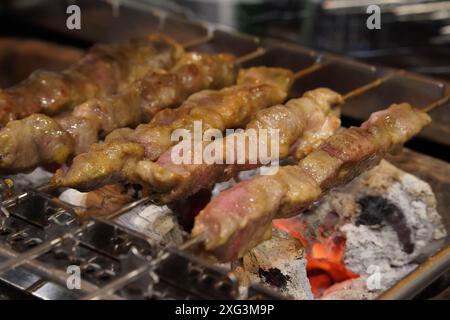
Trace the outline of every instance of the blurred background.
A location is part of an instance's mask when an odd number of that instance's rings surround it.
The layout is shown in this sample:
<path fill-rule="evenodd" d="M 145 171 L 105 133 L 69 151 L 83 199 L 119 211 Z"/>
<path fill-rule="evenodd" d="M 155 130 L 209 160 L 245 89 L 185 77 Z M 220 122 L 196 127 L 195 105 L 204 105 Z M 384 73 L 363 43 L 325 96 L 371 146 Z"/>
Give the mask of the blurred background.
<path fill-rule="evenodd" d="M 105 6 L 109 6 L 108 13 L 120 18 L 124 12 L 123 6 L 131 5 L 141 11 L 153 7 L 158 7 L 175 14 L 193 19 L 200 19 L 231 27 L 243 32 L 263 37 L 269 37 L 293 41 L 312 48 L 344 54 L 374 64 L 380 64 L 395 67 L 450 80 L 449 44 L 450 40 L 450 1 L 420 0 L 104 0 Z M 42 29 L 35 29 L 34 25 L 44 26 L 58 25 L 59 17 L 70 3 L 81 3 L 83 9 L 100 1 L 40 0 L 0 0 L 1 23 L 1 34 L 12 35 L 19 33 L 42 33 Z M 366 12 L 368 5 L 377 4 L 381 10 L 381 30 L 370 30 L 365 26 L 369 16 Z M 91 35 L 96 33 L 95 23 L 89 30 L 90 36 L 80 31 L 77 45 L 88 44 L 82 41 L 99 41 Z M 102 21 L 101 15 L 97 14 L 93 20 Z M 115 34 L 124 32 L 124 30 L 115 30 Z M 23 20 L 28 23 L 28 27 L 24 27 Z M 69 40 L 61 38 L 62 42 Z"/>
<path fill-rule="evenodd" d="M 417 72 L 450 79 L 450 1 L 410 0 L 192 0 L 170 1 L 160 0 L 158 1 L 148 1 L 172 11 L 233 27 L 243 32 L 265 37 L 271 37 L 294 41 L 306 46 L 322 50 L 340 53 L 372 63 L 402 68 Z M 368 5 L 377 4 L 381 10 L 381 30 L 371 30 L 365 27 L 369 16 L 366 12 Z"/>

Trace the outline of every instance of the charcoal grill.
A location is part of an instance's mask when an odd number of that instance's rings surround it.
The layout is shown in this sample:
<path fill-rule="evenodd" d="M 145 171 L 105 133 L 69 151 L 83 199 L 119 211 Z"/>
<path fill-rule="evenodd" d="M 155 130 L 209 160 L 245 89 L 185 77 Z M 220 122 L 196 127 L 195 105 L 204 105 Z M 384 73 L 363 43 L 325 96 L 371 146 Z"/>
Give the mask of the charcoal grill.
<path fill-rule="evenodd" d="M 116 223 L 113 219 L 150 200 L 142 199 L 129 204 L 105 218 L 91 218 L 82 222 L 76 218 L 80 209 L 59 201 L 57 192 L 47 190 L 45 186 L 37 189 L 29 188 L 1 202 L 11 216 L 3 219 L 0 231 L 0 278 L 4 285 L 41 299 L 131 299 L 136 298 L 159 299 L 175 298 L 180 299 L 278 299 L 287 298 L 260 286 L 252 285 L 242 292 L 235 277 L 227 271 L 220 269 L 189 253 L 189 248 L 195 242 L 188 242 L 179 248 L 166 248 L 153 239 L 144 236 Z M 297 76 L 291 95 L 298 96 L 307 90 L 321 86 L 330 88 L 345 95 L 344 119 L 347 124 L 357 122 L 365 118 L 372 112 L 396 102 L 407 102 L 430 111 L 433 123 L 412 145 L 419 148 L 427 145 L 436 146 L 445 154 L 450 146 L 449 127 L 450 85 L 446 83 L 400 70 L 372 66 L 329 54 L 311 50 L 292 44 L 269 39 L 263 40 L 208 23 L 186 20 L 133 1 L 123 1 L 118 17 L 112 13 L 110 6 L 101 1 L 76 1 L 83 9 L 83 29 L 74 33 L 84 42 L 116 41 L 158 30 L 175 38 L 191 50 L 206 52 L 230 52 L 239 57 L 239 64 L 244 67 L 255 65 L 277 66 L 291 69 Z M 412 298 L 450 268 L 450 250 L 447 242 L 433 249 L 437 256 L 428 259 L 419 268 L 379 298 Z M 16 12 L 18 19 L 26 12 L 27 22 L 54 32 L 74 34 L 65 28 L 65 3 L 41 1 L 39 5 Z M 426 181 L 431 184 L 438 199 L 439 211 L 450 234 L 449 197 L 449 184 L 435 189 L 436 180 L 431 178 Z M 70 265 L 79 265 L 82 273 L 81 290 L 68 290 L 66 268 Z M 448 174 L 449 164 L 436 159 Z M 425 148 L 425 153 L 434 154 Z"/>

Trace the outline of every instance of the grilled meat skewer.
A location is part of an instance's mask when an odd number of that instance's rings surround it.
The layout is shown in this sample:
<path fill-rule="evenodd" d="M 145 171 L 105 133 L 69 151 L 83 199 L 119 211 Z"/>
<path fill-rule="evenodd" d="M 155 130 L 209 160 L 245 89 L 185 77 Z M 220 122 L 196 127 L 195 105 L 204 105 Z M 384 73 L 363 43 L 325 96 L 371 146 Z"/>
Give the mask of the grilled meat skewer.
<path fill-rule="evenodd" d="M 427 114 L 405 103 L 392 106 L 385 110 L 374 113 L 361 127 L 351 127 L 335 134 L 325 141 L 318 149 L 307 156 L 296 165 L 282 167 L 276 174 L 257 177 L 237 184 L 214 198 L 196 218 L 195 224 L 192 232 L 193 236 L 206 236 L 205 249 L 213 253 L 221 260 L 227 261 L 236 259 L 266 238 L 271 227 L 271 221 L 275 218 L 287 218 L 298 214 L 316 201 L 331 188 L 347 183 L 366 170 L 375 166 L 385 154 L 404 143 L 423 129 L 431 120 Z"/>
<path fill-rule="evenodd" d="M 316 148 L 318 144 L 332 134 L 340 126 L 339 111 L 338 105 L 342 102 L 342 96 L 328 89 L 316 89 L 304 94 L 302 98 L 293 99 L 284 105 L 278 105 L 259 111 L 246 128 L 280 129 L 280 140 L 279 158 L 283 159 L 288 156 L 293 156 L 298 160 Z M 246 164 L 226 165 L 216 164 L 176 164 L 172 162 L 170 155 L 174 147 L 163 153 L 156 163 L 146 160 L 139 162 L 146 170 L 144 174 L 137 169 L 137 174 L 144 176 L 137 180 L 142 188 L 140 193 L 147 196 L 150 192 L 152 199 L 162 203 L 168 203 L 187 198 L 201 189 L 209 188 L 216 182 L 226 180 L 239 171 L 259 166 L 259 164 L 252 165 Z M 128 189 L 125 185 L 115 184 L 102 187 L 87 194 L 86 203 L 88 208 L 87 215 L 99 216 L 107 212 L 113 212 L 133 200 L 133 195 L 126 191 L 136 190 L 134 188 Z M 222 144 L 229 136 L 224 139 L 218 139 L 212 143 Z"/>
<path fill-rule="evenodd" d="M 206 88 L 220 88 L 230 85 L 234 82 L 233 58 L 225 53 L 216 55 L 193 53 L 184 53 L 177 63 L 170 72 L 162 70 L 151 70 L 141 79 L 137 80 L 119 93 L 115 95 L 103 98 L 91 99 L 76 107 L 70 113 L 52 118 L 43 114 L 34 114 L 23 119 L 9 122 L 4 128 L 0 129 L 0 171 L 9 173 L 26 171 L 44 163 L 64 163 L 70 155 L 86 152 L 90 145 L 98 141 L 100 136 L 107 134 L 115 129 L 128 126 L 135 126 L 140 123 L 147 122 L 161 109 L 177 106 L 191 94 Z"/>
<path fill-rule="evenodd" d="M 167 37 L 157 34 L 152 34 L 146 37 L 119 44 L 102 44 L 93 46 L 80 61 L 71 67 L 59 73 L 36 71 L 27 79 L 15 86 L 4 90 L 0 90 L 0 125 L 4 125 L 12 120 L 23 118 L 34 113 L 41 112 L 46 114 L 53 115 L 65 109 L 69 109 L 93 97 L 105 96 L 119 91 L 135 80 L 141 78 L 151 69 L 167 68 L 173 66 L 183 51 L 181 46 Z"/>
<path fill-rule="evenodd" d="M 155 197 L 159 202 L 166 203 L 188 197 L 201 189 L 211 188 L 216 182 L 229 180 L 240 171 L 252 169 L 262 165 L 260 160 L 250 164 L 250 158 L 255 155 L 250 155 L 250 141 L 246 141 L 247 148 L 239 151 L 245 152 L 241 156 L 234 141 L 239 140 L 244 141 L 253 134 L 265 134 L 259 129 L 278 130 L 279 153 L 270 155 L 273 159 L 284 159 L 291 155 L 300 159 L 317 147 L 322 141 L 332 135 L 340 126 L 339 113 L 335 107 L 343 102 L 342 96 L 332 90 L 321 88 L 306 92 L 301 98 L 289 100 L 285 105 L 278 105 L 259 111 L 247 126 L 246 131 L 229 135 L 224 138 L 210 142 L 209 147 L 213 146 L 212 150 L 222 149 L 223 159 L 212 164 L 203 162 L 199 164 L 192 161 L 188 164 L 173 163 L 173 152 L 176 152 L 176 146 L 168 150 L 155 162 L 144 160 L 137 163 L 135 181 L 155 192 Z M 226 164 L 227 153 L 234 155 L 232 159 L 238 159 L 239 155 L 245 160 L 241 165 L 235 160 L 235 164 Z M 258 137 L 270 141 L 267 137 Z"/>
<path fill-rule="evenodd" d="M 145 159 L 153 161 L 159 158 L 161 154 L 176 143 L 171 138 L 172 132 L 177 129 L 184 129 L 192 132 L 195 121 L 201 121 L 203 130 L 213 128 L 223 131 L 227 128 L 244 127 L 259 110 L 283 102 L 293 81 L 293 73 L 286 69 L 278 68 L 256 67 L 239 71 L 237 85 L 220 90 L 204 90 L 189 97 L 179 108 L 162 110 L 158 112 L 150 123 L 138 126 L 135 130 L 129 129 L 119 129 L 114 131 L 106 137 L 105 142 L 92 145 L 87 153 L 81 154 L 74 158 L 72 165 L 66 170 L 58 170 L 50 183 L 56 186 L 72 187 L 82 190 L 91 190 L 106 184 L 123 181 L 134 174 L 136 163 Z"/>

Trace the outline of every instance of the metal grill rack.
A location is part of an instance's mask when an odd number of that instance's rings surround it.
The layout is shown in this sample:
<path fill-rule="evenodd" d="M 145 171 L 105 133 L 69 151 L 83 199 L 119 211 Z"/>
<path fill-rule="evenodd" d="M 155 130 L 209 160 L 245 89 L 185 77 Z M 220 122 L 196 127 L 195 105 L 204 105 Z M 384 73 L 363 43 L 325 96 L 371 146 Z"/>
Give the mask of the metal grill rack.
<path fill-rule="evenodd" d="M 109 215 L 109 219 L 94 218 L 81 222 L 77 218 L 77 212 L 81 209 L 62 202 L 58 199 L 58 193 L 48 192 L 44 188 L 27 190 L 3 201 L 1 205 L 9 211 L 11 216 L 2 219 L 0 230 L 0 279 L 9 285 L 43 299 L 98 299 L 102 298 L 119 299 L 137 298 L 152 299 L 193 299 L 197 298 L 214 299 L 250 299 L 283 298 L 276 293 L 258 286 L 252 286 L 245 292 L 239 291 L 238 284 L 232 274 L 213 266 L 186 252 L 190 244 L 177 248 L 164 248 L 152 241 L 116 223 L 114 218 L 149 200 L 139 200 Z M 423 136 L 443 144 L 449 144 L 447 119 L 443 116 L 442 109 L 449 106 L 450 88 L 448 84 L 399 70 L 371 66 L 328 54 L 317 52 L 294 45 L 273 40 L 260 41 L 260 39 L 201 22 L 187 21 L 153 10 L 139 10 L 126 7 L 121 10 L 121 19 L 127 19 L 128 9 L 133 11 L 132 20 L 136 22 L 128 27 L 126 36 L 121 29 L 113 30 L 101 28 L 94 24 L 99 17 L 98 13 L 89 20 L 83 29 L 89 31 L 89 41 L 106 41 L 111 34 L 115 40 L 156 30 L 166 33 L 180 41 L 191 50 L 206 52 L 230 52 L 237 56 L 240 66 L 245 67 L 256 65 L 276 66 L 288 68 L 295 72 L 297 78 L 290 95 L 298 96 L 307 90 L 318 87 L 329 87 L 346 96 L 343 114 L 358 119 L 366 118 L 371 112 L 397 102 L 408 102 L 416 106 L 430 109 L 441 106 L 432 110 L 433 126 L 424 132 Z M 66 284 L 68 275 L 65 271 L 70 264 L 80 266 L 82 278 L 81 290 L 68 290 Z M 39 23 L 51 28 L 62 22 L 57 19 L 43 19 L 44 15 L 60 16 L 47 9 L 34 15 Z M 443 259 L 433 262 L 449 268 L 449 253 Z M 114 25 L 121 25 L 119 20 Z"/>

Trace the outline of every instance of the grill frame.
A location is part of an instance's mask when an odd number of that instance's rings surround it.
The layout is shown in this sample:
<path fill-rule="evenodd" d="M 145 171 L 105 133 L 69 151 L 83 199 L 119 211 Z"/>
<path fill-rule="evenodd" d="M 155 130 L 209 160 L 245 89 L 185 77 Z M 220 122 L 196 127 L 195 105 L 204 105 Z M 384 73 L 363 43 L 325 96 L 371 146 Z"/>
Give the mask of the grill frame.
<path fill-rule="evenodd" d="M 365 95 L 382 96 L 383 104 L 378 101 L 372 103 L 378 109 L 396 102 L 399 96 L 391 92 L 398 91 L 412 102 L 420 101 L 418 107 L 426 108 L 431 106 L 445 108 L 450 107 L 450 85 L 445 82 L 401 70 L 372 66 L 331 54 L 312 50 L 294 44 L 272 39 L 261 39 L 234 31 L 228 28 L 201 21 L 184 20 L 153 8 L 141 12 L 152 16 L 154 26 L 160 31 L 176 38 L 191 50 L 215 52 L 222 51 L 230 51 L 238 56 L 240 66 L 245 67 L 255 64 L 289 67 L 296 75 L 296 82 L 292 94 L 296 96 L 318 84 L 329 87 L 345 95 L 346 101 L 343 114 L 357 119 L 364 118 L 364 114 L 354 114 L 355 104 L 364 104 Z M 412 298 L 441 274 L 450 268 L 450 248 L 448 242 L 442 246 L 436 258 L 429 258 L 425 263 L 382 295 L 380 299 L 395 299 Z M 32 264 L 36 257 L 56 247 L 71 241 L 78 241 L 77 236 L 79 225 L 65 232 L 56 228 L 55 235 L 36 247 L 16 256 L 0 243 L 0 255 L 11 257 L 0 263 L 0 275 L 18 266 Z M 196 264 L 201 271 L 199 278 L 212 277 L 216 283 L 222 281 L 227 282 L 232 288 L 224 295 L 206 295 L 201 292 L 194 293 L 194 297 L 207 298 L 242 298 L 237 291 L 237 285 L 235 279 L 224 271 L 211 266 L 195 257 L 175 249 L 170 249 L 171 258 L 175 257 L 189 266 Z M 151 255 L 152 259 L 148 261 L 145 257 L 129 257 L 124 260 L 132 260 L 137 264 L 105 286 L 115 287 L 124 285 L 142 278 L 153 266 L 152 261 L 159 261 L 160 255 Z M 80 209 L 63 203 L 44 189 L 38 190 L 31 189 L 15 198 L 3 200 L 2 205 L 9 208 L 23 204 L 29 197 L 37 195 L 50 201 L 63 210 L 75 212 Z M 43 265 L 32 265 L 39 275 L 63 286 L 67 276 L 54 268 Z M 101 224 L 106 224 L 144 241 L 143 237 L 119 225 L 114 220 L 93 219 L 86 223 L 88 228 Z M 97 298 L 101 297 L 114 298 L 119 297 L 100 291 L 103 286 L 96 287 L 86 282 L 84 298 Z M 250 295 L 245 298 L 283 298 L 277 294 L 254 285 L 248 290 Z M 54 20 L 45 19 L 45 12 L 35 16 L 37 24 L 51 29 L 55 29 Z M 112 214 L 116 217 L 141 204 L 144 200 L 140 199 Z M 181 36 L 177 32 L 181 28 L 195 28 L 194 37 Z M 425 135 L 426 138 L 442 137 L 442 132 L 447 126 L 443 126 L 432 135 Z M 438 143 L 450 145 L 449 141 L 438 139 Z M 322 74 L 331 75 L 325 84 Z M 206 285 L 202 290 L 217 292 Z M 439 123 L 439 119 L 432 115 L 433 119 Z M 433 90 L 433 96 L 426 95 Z M 125 6 L 133 1 L 125 1 Z M 45 284 L 37 287 L 42 290 Z M 345 76 L 346 82 L 340 80 Z M 198 282 L 194 287 L 201 286 Z M 347 107 L 353 103 L 353 108 Z"/>

